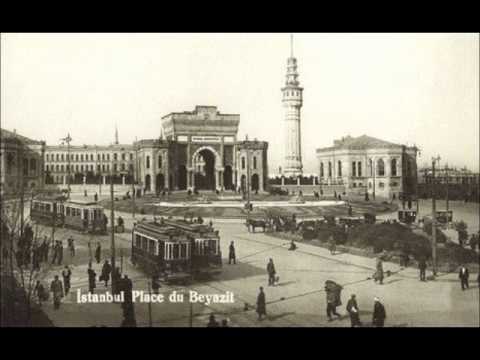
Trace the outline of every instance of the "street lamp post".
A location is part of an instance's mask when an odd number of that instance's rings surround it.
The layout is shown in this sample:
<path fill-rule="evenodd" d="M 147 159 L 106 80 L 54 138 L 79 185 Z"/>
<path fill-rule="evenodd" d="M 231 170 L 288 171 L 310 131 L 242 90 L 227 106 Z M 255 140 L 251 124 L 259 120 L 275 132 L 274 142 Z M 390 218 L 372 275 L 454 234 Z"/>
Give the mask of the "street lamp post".
<path fill-rule="evenodd" d="M 113 166 L 113 160 L 112 162 L 110 172 L 110 186 L 111 208 L 111 214 L 110 218 L 111 226 L 111 259 L 112 269 L 116 275 L 116 271 L 115 248 L 115 229 L 114 206 L 114 190 L 113 177 L 114 173 Z M 116 277 L 112 275 L 112 293 L 115 293 L 116 285 Z"/>
<path fill-rule="evenodd" d="M 445 170 L 446 188 L 446 210 L 449 211 L 449 179 L 448 168 L 448 164 L 445 165 Z"/>
<path fill-rule="evenodd" d="M 436 236 L 436 225 L 437 227 L 436 218 L 436 189 L 435 168 L 436 162 L 440 162 L 440 156 L 436 156 L 438 157 L 432 158 L 432 265 L 433 275 L 436 276 L 437 274 L 437 262 L 436 245 L 437 241 Z"/>
<path fill-rule="evenodd" d="M 68 192 L 67 199 L 70 199 L 71 186 L 70 185 L 71 170 L 70 155 L 70 143 L 72 140 L 69 133 L 68 132 L 67 137 L 66 137 L 60 140 L 63 142 L 67 143 L 67 186 Z"/>

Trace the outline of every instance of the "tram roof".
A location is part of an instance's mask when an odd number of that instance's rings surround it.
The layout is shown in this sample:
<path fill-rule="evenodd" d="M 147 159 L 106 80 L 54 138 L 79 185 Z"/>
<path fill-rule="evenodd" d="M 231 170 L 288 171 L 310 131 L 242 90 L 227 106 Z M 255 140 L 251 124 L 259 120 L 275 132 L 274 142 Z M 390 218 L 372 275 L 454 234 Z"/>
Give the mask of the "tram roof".
<path fill-rule="evenodd" d="M 34 197 L 34 200 L 41 201 L 62 201 L 66 200 L 66 197 L 64 195 L 60 194 L 42 194 Z"/>
<path fill-rule="evenodd" d="M 162 239 L 174 242 L 183 242 L 189 240 L 180 232 L 178 228 L 157 222 L 149 221 L 143 221 L 138 223 L 135 227 L 135 231 L 154 237 L 158 239 Z"/>

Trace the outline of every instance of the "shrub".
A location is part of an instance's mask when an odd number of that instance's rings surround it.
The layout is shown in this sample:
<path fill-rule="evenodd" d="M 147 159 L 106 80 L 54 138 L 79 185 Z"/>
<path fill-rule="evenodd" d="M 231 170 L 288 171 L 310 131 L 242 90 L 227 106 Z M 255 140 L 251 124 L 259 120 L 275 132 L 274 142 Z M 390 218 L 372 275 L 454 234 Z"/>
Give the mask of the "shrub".
<path fill-rule="evenodd" d="M 437 227 L 436 235 L 437 239 L 437 243 L 445 243 L 447 239 L 446 235 Z M 432 222 L 430 221 L 425 221 L 424 224 L 423 231 L 429 235 L 430 236 L 432 236 Z"/>

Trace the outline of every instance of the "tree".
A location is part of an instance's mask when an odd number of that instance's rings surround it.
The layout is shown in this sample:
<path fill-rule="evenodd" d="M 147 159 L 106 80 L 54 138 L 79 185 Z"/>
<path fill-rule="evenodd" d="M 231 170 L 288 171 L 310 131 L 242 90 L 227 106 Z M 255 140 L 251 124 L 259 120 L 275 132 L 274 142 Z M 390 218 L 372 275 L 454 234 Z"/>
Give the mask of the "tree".
<path fill-rule="evenodd" d="M 462 220 L 454 223 L 454 227 L 457 232 L 458 232 L 458 236 L 459 242 L 462 247 L 468 238 L 468 234 L 467 229 L 468 225 Z"/>

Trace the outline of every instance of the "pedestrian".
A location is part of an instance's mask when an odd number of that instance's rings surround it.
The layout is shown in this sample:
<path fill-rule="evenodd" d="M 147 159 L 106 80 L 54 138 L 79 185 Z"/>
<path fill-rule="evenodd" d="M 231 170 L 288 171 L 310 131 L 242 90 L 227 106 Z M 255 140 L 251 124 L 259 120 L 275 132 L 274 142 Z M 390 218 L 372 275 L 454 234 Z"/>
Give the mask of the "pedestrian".
<path fill-rule="evenodd" d="M 68 248 L 70 252 L 70 256 L 73 258 L 75 255 L 75 248 L 74 241 L 73 237 L 70 236 L 67 241 L 68 241 Z"/>
<path fill-rule="evenodd" d="M 47 298 L 44 286 L 43 285 L 38 279 L 37 281 L 34 290 L 34 295 L 36 295 L 38 300 L 39 306 L 42 306 L 42 301 L 43 301 Z"/>
<path fill-rule="evenodd" d="M 98 195 L 96 192 L 94 195 L 94 201 L 97 202 L 98 202 Z"/>
<path fill-rule="evenodd" d="M 91 263 L 90 262 L 87 272 L 88 276 L 89 288 L 89 293 L 94 293 L 94 289 L 96 288 L 96 274 L 92 267 Z"/>
<path fill-rule="evenodd" d="M 262 287 L 259 288 L 259 293 L 257 298 L 257 302 L 256 311 L 258 315 L 258 320 L 262 320 L 262 316 L 266 316 L 266 303 L 265 294 Z"/>
<path fill-rule="evenodd" d="M 43 242 L 41 246 L 41 261 L 46 262 L 48 261 L 49 243 L 48 242 L 47 236 L 44 236 L 44 238 Z"/>
<path fill-rule="evenodd" d="M 118 295 L 122 289 L 121 290 L 122 285 L 122 281 L 119 267 L 116 267 L 116 268 L 112 270 L 111 278 L 112 282 L 112 292 L 114 295 Z"/>
<path fill-rule="evenodd" d="M 105 287 L 108 287 L 108 281 L 110 280 L 110 276 L 112 269 L 111 265 L 110 265 L 108 260 L 105 260 L 105 261 L 102 267 L 101 274 L 100 278 L 99 279 L 100 281 L 104 281 L 105 285 Z"/>
<path fill-rule="evenodd" d="M 381 258 L 382 257 L 377 257 L 376 262 L 376 273 L 375 271 L 374 279 L 375 283 L 379 282 L 380 285 L 383 285 L 384 274 L 383 269 L 383 262 Z"/>
<path fill-rule="evenodd" d="M 384 327 L 384 323 L 386 318 L 386 313 L 384 305 L 381 303 L 378 297 L 374 297 L 374 307 L 372 320 L 372 324 L 376 327 Z"/>
<path fill-rule="evenodd" d="M 34 245 L 32 249 L 33 256 L 32 259 L 33 270 L 36 271 L 40 271 L 41 252 L 41 247 L 40 247 L 35 244 Z"/>
<path fill-rule="evenodd" d="M 426 274 L 427 264 L 425 258 L 426 257 L 422 257 L 419 262 L 420 277 L 420 281 L 426 281 Z"/>
<path fill-rule="evenodd" d="M 64 295 L 62 282 L 59 279 L 58 275 L 55 275 L 54 279 L 51 283 L 50 290 L 53 294 L 53 301 L 54 309 L 57 310 L 59 309 L 61 303 L 61 299 L 62 299 Z"/>
<path fill-rule="evenodd" d="M 209 323 L 208 321 L 207 327 L 219 327 L 219 323 L 216 321 L 215 316 L 214 314 L 210 314 L 209 319 Z"/>
<path fill-rule="evenodd" d="M 333 235 L 330 235 L 329 240 L 329 247 L 330 253 L 331 255 L 335 255 L 336 249 L 336 243 L 335 239 Z"/>
<path fill-rule="evenodd" d="M 63 283 L 64 287 L 65 295 L 68 295 L 70 288 L 71 271 L 68 266 L 69 265 L 65 265 L 65 267 L 63 271 L 62 270 Z"/>
<path fill-rule="evenodd" d="M 272 257 L 271 259 L 270 257 L 268 264 L 267 265 L 268 281 L 268 285 L 270 286 L 274 286 L 275 284 L 275 278 L 276 272 Z"/>
<path fill-rule="evenodd" d="M 351 327 L 361 326 L 362 324 L 359 317 L 359 310 L 358 305 L 356 299 L 356 295 L 352 294 L 347 304 L 346 309 L 350 316 L 351 323 Z"/>
<path fill-rule="evenodd" d="M 459 271 L 459 278 L 461 282 L 461 285 L 462 291 L 469 288 L 469 282 L 468 284 L 469 276 L 469 270 L 463 265 L 462 265 Z"/>
<path fill-rule="evenodd" d="M 60 239 L 58 242 L 58 265 L 62 265 L 63 259 L 63 243 Z"/>
<path fill-rule="evenodd" d="M 84 190 L 84 197 L 87 197 L 88 196 L 87 191 L 88 190 Z"/>
<path fill-rule="evenodd" d="M 229 260 L 228 264 L 230 265 L 233 260 L 234 265 L 235 263 L 236 265 L 236 259 L 234 243 L 232 240 L 229 247 Z"/>
<path fill-rule="evenodd" d="M 57 259 L 59 255 L 58 241 L 55 241 L 55 243 L 52 247 L 52 260 L 51 264 L 54 265 L 57 260 Z"/>
<path fill-rule="evenodd" d="M 101 259 L 101 246 L 99 242 L 98 241 L 97 246 L 95 252 L 95 257 L 97 264 L 99 264 Z"/>
<path fill-rule="evenodd" d="M 349 217 L 353 216 L 353 209 L 351 205 L 348 205 L 348 216 L 351 216 Z"/>
<path fill-rule="evenodd" d="M 341 305 L 340 296 L 341 287 L 337 284 L 330 280 L 325 281 L 325 290 L 326 294 L 327 306 L 326 312 L 329 319 L 328 321 L 332 321 L 332 315 L 336 315 L 338 317 L 342 316 L 335 310 L 337 306 Z"/>
<path fill-rule="evenodd" d="M 131 304 L 133 302 L 132 297 L 133 284 L 131 280 L 125 273 L 124 277 L 121 282 L 121 288 L 123 292 L 124 290 L 124 297 L 125 301 L 127 304 Z"/>

